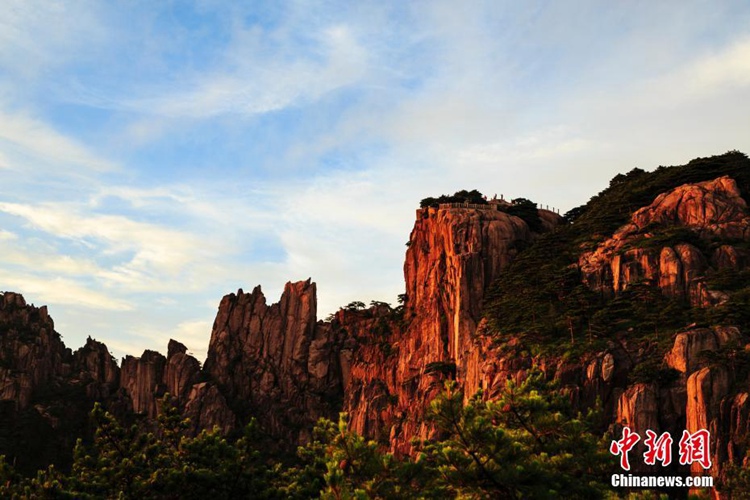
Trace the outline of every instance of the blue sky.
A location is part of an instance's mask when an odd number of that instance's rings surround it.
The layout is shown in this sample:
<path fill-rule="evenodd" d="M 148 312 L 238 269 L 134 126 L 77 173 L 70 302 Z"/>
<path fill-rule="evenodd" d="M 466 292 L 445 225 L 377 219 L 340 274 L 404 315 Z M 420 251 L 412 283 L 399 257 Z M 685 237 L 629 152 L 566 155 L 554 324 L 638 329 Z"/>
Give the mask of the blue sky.
<path fill-rule="evenodd" d="M 68 346 L 78 348 L 89 334 L 105 342 L 118 357 L 151 348 L 163 351 L 170 336 L 182 341 L 202 360 L 219 300 L 226 293 L 261 284 L 269 302 L 276 302 L 285 282 L 311 278 L 318 283 L 319 318 L 353 300 L 393 300 L 403 291 L 402 258 L 419 199 L 466 188 L 524 198 L 568 210 L 600 191 L 617 172 L 674 164 L 735 149 L 750 153 L 750 4 L 744 1 L 387 2 L 58 1 L 6 0 L 0 10 L 0 289 L 22 292 L 31 303 L 47 304 Z"/>

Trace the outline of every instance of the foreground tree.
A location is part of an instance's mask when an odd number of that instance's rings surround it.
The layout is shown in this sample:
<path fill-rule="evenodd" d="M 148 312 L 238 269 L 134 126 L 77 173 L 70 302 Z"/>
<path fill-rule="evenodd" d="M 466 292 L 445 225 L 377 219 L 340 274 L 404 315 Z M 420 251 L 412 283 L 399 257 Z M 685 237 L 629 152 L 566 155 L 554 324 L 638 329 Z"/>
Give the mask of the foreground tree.
<path fill-rule="evenodd" d="M 79 442 L 75 452 L 75 459 L 68 486 L 78 496 L 96 498 L 173 498 L 177 499 L 206 498 L 236 498 L 251 495 L 255 498 L 282 498 L 281 494 L 274 488 L 273 480 L 278 474 L 278 469 L 267 464 L 256 446 L 260 439 L 253 421 L 247 426 L 242 437 L 232 444 L 216 429 L 205 430 L 195 437 L 186 436 L 188 422 L 183 420 L 175 408 L 167 403 L 165 399 L 159 419 L 159 426 L 156 433 L 142 432 L 135 426 L 125 429 L 112 416 L 97 405 L 91 414 L 98 425 L 94 445 L 88 448 Z"/>
<path fill-rule="evenodd" d="M 79 440 L 74 452 L 74 461 L 70 475 L 61 474 L 52 467 L 38 473 L 35 478 L 23 479 L 17 476 L 4 460 L 0 460 L 0 498 L 66 498 L 87 499 L 110 498 L 127 499 L 288 498 L 279 482 L 281 477 L 280 465 L 269 465 L 270 457 L 261 455 L 257 445 L 262 441 L 253 421 L 248 425 L 240 439 L 230 443 L 217 429 L 204 431 L 196 437 L 189 437 L 186 432 L 189 424 L 165 398 L 158 421 L 158 428 L 153 432 L 145 431 L 137 426 L 124 427 L 97 403 L 90 414 L 97 427 L 93 444 L 86 446 Z"/>
<path fill-rule="evenodd" d="M 427 499 L 446 498 L 447 491 L 435 482 L 435 471 L 425 462 L 400 459 L 382 450 L 382 446 L 349 430 L 346 414 L 341 414 L 337 423 L 322 418 L 314 429 L 312 442 L 299 449 L 299 456 L 303 465 L 287 474 L 289 481 L 286 491 L 290 498 L 320 498 L 329 500 L 370 499 L 400 499 L 404 498 Z M 315 491 L 298 489 L 303 484 L 314 484 L 319 487 Z"/>
<path fill-rule="evenodd" d="M 349 431 L 345 414 L 336 423 L 322 419 L 315 428 L 311 442 L 299 449 L 296 467 L 283 467 L 277 457 L 261 452 L 262 440 L 252 421 L 241 438 L 231 442 L 214 430 L 192 437 L 187 435 L 188 424 L 168 403 L 162 406 L 158 428 L 151 432 L 135 427 L 124 427 L 98 404 L 91 414 L 97 426 L 94 442 L 87 446 L 79 442 L 70 474 L 61 474 L 52 467 L 29 479 L 21 479 L 4 460 L 0 459 L 0 498 L 182 498 L 354 499 L 447 498 L 475 499 L 494 498 L 602 498 L 613 494 L 608 483 L 614 460 L 607 451 L 607 444 L 594 437 L 595 412 L 583 416 L 572 411 L 565 397 L 539 373 L 532 372 L 520 385 L 509 382 L 499 401 L 483 401 L 481 393 L 466 402 L 454 382 L 447 385 L 446 391 L 433 401 L 428 416 L 434 427 L 437 439 L 416 444 L 419 453 L 413 458 L 399 458 L 383 450 L 381 445 Z"/>
<path fill-rule="evenodd" d="M 432 402 L 429 417 L 444 438 L 424 444 L 426 459 L 437 468 L 440 483 L 457 498 L 555 498 L 604 498 L 613 462 L 605 445 L 592 431 L 596 414 L 592 412 L 585 416 L 573 412 L 564 395 L 555 391 L 540 373 L 532 373 L 520 385 L 509 381 L 501 398 L 496 401 L 482 401 L 481 392 L 464 405 L 462 393 L 451 382 L 445 393 Z"/>

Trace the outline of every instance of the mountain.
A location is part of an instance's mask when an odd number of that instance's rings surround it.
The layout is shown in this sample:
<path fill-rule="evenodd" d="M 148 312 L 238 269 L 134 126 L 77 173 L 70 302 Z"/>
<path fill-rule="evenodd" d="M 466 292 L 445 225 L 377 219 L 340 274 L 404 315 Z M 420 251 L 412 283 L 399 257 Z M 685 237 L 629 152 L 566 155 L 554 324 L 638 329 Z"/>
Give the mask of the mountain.
<path fill-rule="evenodd" d="M 725 479 L 731 464 L 745 464 L 750 440 L 750 262 L 750 161 L 743 153 L 731 152 L 676 167 L 661 167 L 650 173 L 639 169 L 614 177 L 609 187 L 563 217 L 547 210 L 529 210 L 528 200 L 488 204 L 474 192 L 469 204 L 450 197 L 424 199 L 410 236 L 404 265 L 405 287 L 401 305 L 351 303 L 326 321 L 317 320 L 316 285 L 310 280 L 287 284 L 278 303 L 268 305 L 260 287 L 227 295 L 220 302 L 204 367 L 178 341 L 170 341 L 166 357 L 154 351 L 124 358 L 119 367 L 104 345 L 92 339 L 74 353 L 64 346 L 45 307 L 29 306 L 20 294 L 4 292 L 0 306 L 0 453 L 14 458 L 19 470 L 30 472 L 53 461 L 65 468 L 75 436 L 92 437 L 85 415 L 96 400 L 120 418 L 149 427 L 160 412 L 158 402 L 167 392 L 181 413 L 190 418 L 191 434 L 216 426 L 230 436 L 254 417 L 272 449 L 286 450 L 311 441 L 314 421 L 347 412 L 350 430 L 373 439 L 400 457 L 414 454 L 414 439 L 438 439 L 438 431 L 424 418 L 430 404 L 449 381 L 455 381 L 467 400 L 479 390 L 486 401 L 502 397 L 509 379 L 520 383 L 536 368 L 581 412 L 600 404 L 604 417 L 599 430 L 620 437 L 624 426 L 644 436 L 647 430 L 679 436 L 705 429 L 710 430 L 711 476 Z M 675 460 L 663 473 L 702 475 L 701 464 L 681 465 Z M 634 471 L 655 471 L 640 460 L 634 460 Z"/>

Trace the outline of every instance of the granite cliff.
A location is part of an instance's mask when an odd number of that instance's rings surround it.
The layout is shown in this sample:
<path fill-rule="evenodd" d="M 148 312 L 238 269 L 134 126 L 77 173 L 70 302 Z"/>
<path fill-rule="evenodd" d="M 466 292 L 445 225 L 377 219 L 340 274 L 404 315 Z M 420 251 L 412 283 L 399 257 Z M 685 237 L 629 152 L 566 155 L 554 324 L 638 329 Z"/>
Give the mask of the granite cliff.
<path fill-rule="evenodd" d="M 278 303 L 268 305 L 260 288 L 223 297 L 213 325 L 207 361 L 203 367 L 179 342 L 170 340 L 167 357 L 153 351 L 125 358 L 119 368 L 104 345 L 91 339 L 75 353 L 64 347 L 45 308 L 27 305 L 22 296 L 6 291 L 0 304 L 0 417 L 4 424 L 0 440 L 0 453 L 17 454 L 33 423 L 54 437 L 57 429 L 82 433 L 86 424 L 71 427 L 94 401 L 102 401 L 117 413 L 147 422 L 159 414 L 159 399 L 169 392 L 175 405 L 191 420 L 193 432 L 216 425 L 229 434 L 253 417 L 280 448 L 308 441 L 314 420 L 347 411 L 351 428 L 403 456 L 412 453 L 412 438 L 433 438 L 433 431 L 424 419 L 425 410 L 447 380 L 455 380 L 467 398 L 481 389 L 483 398 L 497 398 L 509 379 L 521 380 L 532 367 L 542 370 L 582 410 L 600 404 L 605 417 L 605 427 L 616 436 L 625 425 L 642 434 L 647 429 L 674 435 L 704 429 L 711 430 L 712 476 L 722 477 L 726 463 L 746 464 L 750 422 L 750 342 L 748 324 L 750 217 L 747 205 L 750 166 L 744 154 L 732 153 L 714 159 L 650 173 L 635 171 L 615 179 L 610 187 L 566 218 L 541 209 L 536 232 L 525 220 L 491 206 L 447 206 L 419 208 L 405 255 L 403 304 L 395 308 L 385 303 L 342 308 L 328 321 L 317 320 L 316 285 L 309 280 L 287 284 Z M 51 439 L 45 446 L 34 443 L 47 461 L 71 442 Z M 702 468 L 672 465 L 673 472 L 703 474 Z M 649 471 L 643 463 L 635 463 L 636 470 Z"/>
<path fill-rule="evenodd" d="M 314 422 L 321 417 L 335 418 L 343 393 L 340 365 L 338 361 L 336 333 L 329 326 L 317 322 L 316 285 L 309 280 L 295 283 L 287 283 L 280 301 L 268 306 L 259 286 L 248 294 L 240 290 L 223 298 L 212 330 L 205 372 L 219 387 L 240 420 L 246 420 L 250 416 L 256 417 L 267 432 L 287 443 L 305 443 Z"/>
<path fill-rule="evenodd" d="M 417 219 L 409 241 L 405 264 L 406 298 L 401 318 L 397 322 L 389 318 L 391 312 L 376 308 L 355 316 L 343 310 L 334 321 L 342 326 L 358 344 L 352 363 L 350 380 L 347 385 L 344 408 L 350 415 L 352 428 L 360 433 L 378 436 L 398 453 L 410 453 L 412 438 L 429 438 L 432 432 L 423 420 L 424 410 L 450 377 L 462 382 L 476 374 L 476 367 L 471 361 L 475 346 L 475 333 L 482 316 L 484 292 L 520 250 L 536 237 L 525 221 L 492 208 L 425 208 L 417 211 Z M 563 220 L 552 212 L 540 211 L 548 229 Z"/>
<path fill-rule="evenodd" d="M 649 205 L 634 212 L 629 222 L 618 229 L 612 236 L 601 243 L 595 251 L 582 254 L 579 263 L 586 284 L 593 289 L 611 293 L 621 291 L 638 280 L 646 280 L 658 285 L 664 294 L 688 300 L 694 306 L 714 305 L 726 299 L 726 294 L 719 290 L 710 290 L 705 282 L 708 273 L 725 270 L 738 271 L 745 266 L 746 254 L 744 249 L 731 244 L 714 245 L 710 252 L 703 251 L 694 244 L 679 239 L 702 242 L 715 241 L 745 243 L 750 237 L 750 218 L 745 200 L 741 197 L 737 184 L 732 178 L 725 176 L 709 181 L 683 185 L 660 195 Z M 654 235 L 672 231 L 674 245 L 654 245 Z"/>

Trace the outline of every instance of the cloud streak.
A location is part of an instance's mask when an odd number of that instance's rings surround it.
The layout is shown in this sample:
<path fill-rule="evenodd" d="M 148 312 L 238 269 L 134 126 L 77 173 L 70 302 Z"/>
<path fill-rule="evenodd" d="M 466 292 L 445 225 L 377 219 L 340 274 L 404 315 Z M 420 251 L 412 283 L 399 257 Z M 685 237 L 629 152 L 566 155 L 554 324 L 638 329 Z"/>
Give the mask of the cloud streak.
<path fill-rule="evenodd" d="M 0 142 L 5 144 L 2 164 L 7 168 L 19 171 L 26 172 L 41 165 L 45 166 L 44 170 L 49 170 L 53 167 L 65 167 L 72 170 L 81 169 L 97 172 L 115 171 L 118 167 L 112 162 L 93 153 L 79 142 L 60 133 L 41 120 L 35 119 L 27 114 L 20 112 L 12 113 L 4 112 L 0 108 Z"/>

